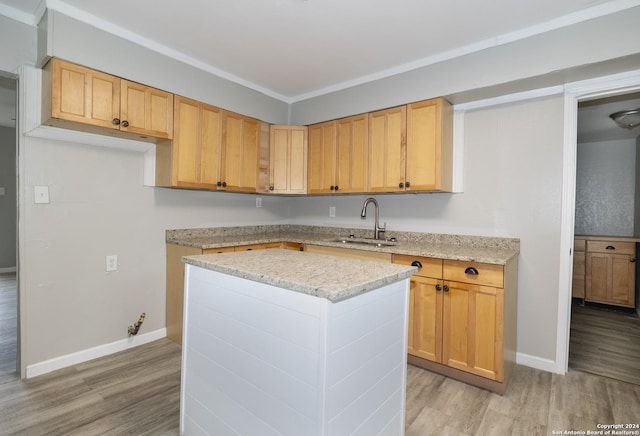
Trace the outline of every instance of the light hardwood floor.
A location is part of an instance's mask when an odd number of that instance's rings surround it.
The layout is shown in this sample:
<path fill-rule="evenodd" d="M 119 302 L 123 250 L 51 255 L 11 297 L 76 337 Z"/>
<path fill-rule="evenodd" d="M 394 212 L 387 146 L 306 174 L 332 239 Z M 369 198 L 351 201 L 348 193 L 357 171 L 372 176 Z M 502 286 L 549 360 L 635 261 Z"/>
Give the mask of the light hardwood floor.
<path fill-rule="evenodd" d="M 41 435 L 178 435 L 179 415 L 180 347 L 166 338 L 126 351 L 57 371 L 25 381 L 19 380 L 12 370 L 0 377 L 0 435 L 36 436 Z M 506 394 L 501 396 L 409 365 L 407 381 L 406 436 L 451 435 L 552 435 L 553 431 L 578 430 L 597 430 L 597 424 L 640 424 L 640 386 L 571 369 L 567 375 L 561 376 L 521 366 L 517 367 Z M 0 288 L 10 277 L 0 273 Z"/>
<path fill-rule="evenodd" d="M 573 305 L 572 312 L 570 342 L 569 366 L 576 369 L 640 385 L 640 319 L 634 315 L 601 307 Z"/>
<path fill-rule="evenodd" d="M 24 381 L 14 380 L 0 384 L 0 435 L 178 435 L 179 417 L 180 347 L 165 338 L 136 348 Z M 597 424 L 614 424 L 640 423 L 640 386 L 577 371 L 561 376 L 521 366 L 517 367 L 506 394 L 501 396 L 409 365 L 407 389 L 406 436 L 442 435 L 551 435 L 553 430 L 597 430 Z"/>

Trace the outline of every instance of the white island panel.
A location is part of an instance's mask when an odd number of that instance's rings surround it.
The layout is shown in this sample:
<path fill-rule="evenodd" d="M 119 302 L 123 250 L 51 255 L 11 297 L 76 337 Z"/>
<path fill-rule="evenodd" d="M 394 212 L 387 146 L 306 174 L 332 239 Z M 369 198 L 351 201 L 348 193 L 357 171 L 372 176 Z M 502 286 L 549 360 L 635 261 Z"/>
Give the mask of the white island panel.
<path fill-rule="evenodd" d="M 335 303 L 325 299 L 187 264 L 185 283 L 185 319 L 183 341 L 183 377 L 181 389 L 181 431 L 186 435 L 208 434 L 289 435 L 403 434 L 405 385 L 408 278 Z"/>

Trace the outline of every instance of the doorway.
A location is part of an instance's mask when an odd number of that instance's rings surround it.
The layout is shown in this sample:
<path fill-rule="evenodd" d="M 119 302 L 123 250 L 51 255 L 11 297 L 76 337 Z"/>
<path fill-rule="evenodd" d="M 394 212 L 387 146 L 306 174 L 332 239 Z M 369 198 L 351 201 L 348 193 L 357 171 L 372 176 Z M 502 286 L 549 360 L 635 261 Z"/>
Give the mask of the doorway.
<path fill-rule="evenodd" d="M 18 372 L 18 315 L 17 270 L 17 129 L 17 80 L 15 76 L 0 71 L 0 380 L 15 378 Z"/>
<path fill-rule="evenodd" d="M 619 200 L 611 198 L 600 199 L 606 202 L 614 202 L 608 207 L 599 205 L 599 209 L 594 207 L 598 202 L 593 197 L 600 187 L 592 183 L 580 192 L 582 188 L 576 185 L 585 179 L 584 165 L 578 162 L 579 144 L 587 143 L 587 167 L 595 162 L 593 151 L 606 154 L 604 160 L 611 160 L 613 156 L 626 153 L 624 164 L 627 172 L 635 173 L 636 139 L 640 132 L 630 132 L 617 127 L 609 117 L 609 112 L 616 112 L 611 105 L 633 105 L 640 94 L 640 71 L 627 73 L 594 80 L 575 83 L 567 86 L 565 96 L 565 124 L 563 208 L 562 247 L 561 270 L 558 321 L 558 332 L 556 372 L 565 373 L 571 365 L 576 370 L 582 363 L 574 358 L 585 352 L 584 347 L 571 348 L 573 362 L 569 362 L 570 340 L 580 339 L 587 330 L 591 334 L 592 327 L 585 328 L 585 313 L 579 312 L 573 320 L 572 311 L 575 307 L 572 300 L 572 260 L 579 260 L 578 256 L 573 257 L 573 248 L 580 252 L 582 244 L 576 243 L 574 248 L 574 233 L 605 234 L 617 235 L 628 234 L 638 236 L 639 231 L 637 207 L 629 206 L 633 201 L 640 189 L 632 173 L 626 178 L 627 190 L 625 222 L 622 226 L 620 222 L 594 218 L 599 213 L 619 209 Z M 609 309 L 608 313 L 596 312 L 600 315 L 594 318 L 600 325 L 604 325 L 606 334 L 611 334 L 615 329 L 613 320 L 604 323 L 605 315 L 631 315 L 631 328 L 628 323 L 620 329 L 637 334 L 635 311 L 617 311 L 607 306 L 594 308 L 598 310 Z M 592 356 L 602 365 L 603 350 L 597 345 L 614 339 L 601 337 L 590 341 Z M 597 166 L 588 168 L 586 174 L 590 176 L 599 172 Z M 611 150 L 611 144 L 618 145 L 621 140 L 624 148 Z M 579 288 L 584 285 L 579 278 L 573 281 Z M 585 308 L 579 299 L 578 308 Z M 604 178 L 610 179 L 610 173 L 606 173 Z M 632 355 L 637 351 L 627 349 Z M 617 220 L 623 214 L 617 213 Z M 630 342 L 637 343 L 637 338 Z M 608 197 L 612 197 L 610 189 Z"/>

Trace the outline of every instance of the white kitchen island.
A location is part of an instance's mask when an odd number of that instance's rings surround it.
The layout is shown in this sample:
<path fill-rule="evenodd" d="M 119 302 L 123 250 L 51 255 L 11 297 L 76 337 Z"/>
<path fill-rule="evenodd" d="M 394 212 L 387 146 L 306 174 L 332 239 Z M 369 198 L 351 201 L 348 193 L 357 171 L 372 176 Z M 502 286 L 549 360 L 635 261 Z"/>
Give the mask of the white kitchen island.
<path fill-rule="evenodd" d="M 185 257 L 185 309 L 183 339 L 180 429 L 184 435 L 372 435 L 400 435 L 404 434 L 409 278 L 417 268 L 278 249 L 270 249 Z"/>

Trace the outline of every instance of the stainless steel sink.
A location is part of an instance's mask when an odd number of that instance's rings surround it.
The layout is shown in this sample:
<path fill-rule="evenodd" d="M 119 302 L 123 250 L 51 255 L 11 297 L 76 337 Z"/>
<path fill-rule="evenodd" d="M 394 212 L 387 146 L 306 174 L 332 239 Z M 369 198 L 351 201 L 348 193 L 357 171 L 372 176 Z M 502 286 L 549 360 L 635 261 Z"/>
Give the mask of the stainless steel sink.
<path fill-rule="evenodd" d="M 378 247 L 396 246 L 397 242 L 394 240 L 378 240 L 371 238 L 356 238 L 348 237 L 346 238 L 339 238 L 333 239 L 329 242 L 334 242 L 346 244 L 353 244 L 368 245 Z"/>

